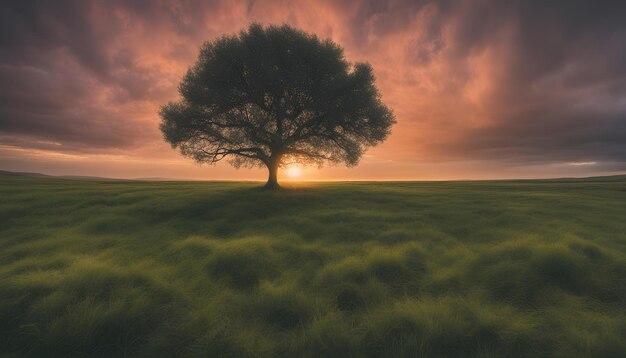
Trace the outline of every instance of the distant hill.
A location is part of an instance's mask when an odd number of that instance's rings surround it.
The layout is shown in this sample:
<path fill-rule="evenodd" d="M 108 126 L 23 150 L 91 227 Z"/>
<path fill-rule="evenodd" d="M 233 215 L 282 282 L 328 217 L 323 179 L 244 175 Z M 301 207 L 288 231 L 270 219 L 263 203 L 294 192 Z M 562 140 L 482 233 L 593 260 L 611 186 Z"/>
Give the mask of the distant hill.
<path fill-rule="evenodd" d="M 29 176 L 44 177 L 48 177 L 48 175 L 43 174 L 39 173 L 25 172 L 14 172 L 10 171 L 0 170 L 0 175 L 13 176 Z"/>
<path fill-rule="evenodd" d="M 67 175 L 58 176 L 54 175 L 48 175 L 40 173 L 26 172 L 15 172 L 0 170 L 0 175 L 13 176 L 41 177 L 52 178 L 68 179 L 85 180 L 120 180 L 118 179 L 109 178 L 103 177 L 89 176 Z"/>
<path fill-rule="evenodd" d="M 16 176 L 39 177 L 56 178 L 63 179 L 86 180 L 130 180 L 153 181 L 161 181 L 174 180 L 172 179 L 155 177 L 153 178 L 133 178 L 127 179 L 113 178 L 93 176 L 69 175 L 50 175 L 38 173 L 30 172 L 14 172 L 10 171 L 0 170 L 0 176 Z"/>

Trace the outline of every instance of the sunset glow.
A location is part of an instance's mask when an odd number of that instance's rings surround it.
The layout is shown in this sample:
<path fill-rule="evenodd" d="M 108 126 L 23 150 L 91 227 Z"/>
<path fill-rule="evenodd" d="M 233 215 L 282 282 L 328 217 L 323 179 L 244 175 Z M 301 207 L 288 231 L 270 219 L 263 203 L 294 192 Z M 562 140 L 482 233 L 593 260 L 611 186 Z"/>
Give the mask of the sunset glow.
<path fill-rule="evenodd" d="M 301 171 L 300 167 L 296 166 L 292 166 L 286 169 L 286 175 L 290 178 L 297 178 L 301 176 Z"/>

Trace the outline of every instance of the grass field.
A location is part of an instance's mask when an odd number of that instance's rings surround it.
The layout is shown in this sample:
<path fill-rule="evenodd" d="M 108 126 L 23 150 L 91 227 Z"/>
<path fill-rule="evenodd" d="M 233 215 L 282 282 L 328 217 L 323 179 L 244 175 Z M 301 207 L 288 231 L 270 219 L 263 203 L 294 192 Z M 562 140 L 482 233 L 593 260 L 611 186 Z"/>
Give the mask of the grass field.
<path fill-rule="evenodd" d="M 503 356 L 626 357 L 626 176 L 577 180 L 383 183 L 303 183 L 279 192 L 262 191 L 256 183 L 110 181 L 104 180 L 75 180 L 3 174 L 0 181 L 0 355 L 31 356 L 251 356 L 335 357 L 368 356 L 498 357 Z"/>

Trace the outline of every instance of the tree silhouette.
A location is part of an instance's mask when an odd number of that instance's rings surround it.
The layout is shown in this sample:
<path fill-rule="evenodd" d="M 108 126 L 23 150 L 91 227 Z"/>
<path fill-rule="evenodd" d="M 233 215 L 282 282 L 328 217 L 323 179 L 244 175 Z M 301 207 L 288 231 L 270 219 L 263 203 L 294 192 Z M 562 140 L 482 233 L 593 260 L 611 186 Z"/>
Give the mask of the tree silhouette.
<path fill-rule="evenodd" d="M 321 164 L 326 161 L 336 163 L 343 162 L 349 166 L 355 166 L 366 148 L 380 143 L 388 136 L 395 121 L 393 114 L 381 101 L 375 85 L 371 66 L 366 63 L 350 63 L 345 60 L 342 48 L 330 40 L 323 40 L 287 25 L 263 27 L 257 23 L 236 35 L 223 37 L 203 45 L 196 63 L 183 78 L 178 88 L 183 100 L 171 102 L 161 108 L 160 113 L 162 120 L 160 127 L 166 141 L 183 154 L 199 162 L 213 164 L 227 157 L 234 166 L 266 166 L 270 172 L 266 188 L 278 188 L 277 173 L 278 167 L 288 162 Z"/>

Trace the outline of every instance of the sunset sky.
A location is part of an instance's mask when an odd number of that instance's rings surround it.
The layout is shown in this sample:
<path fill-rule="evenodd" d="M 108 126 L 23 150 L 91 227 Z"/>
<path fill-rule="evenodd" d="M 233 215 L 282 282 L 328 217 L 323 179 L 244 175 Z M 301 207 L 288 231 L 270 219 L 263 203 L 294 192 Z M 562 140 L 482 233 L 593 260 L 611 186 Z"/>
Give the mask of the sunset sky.
<path fill-rule="evenodd" d="M 256 21 L 266 25 L 287 23 L 343 45 L 348 61 L 366 61 L 372 65 L 384 103 L 394 111 L 398 122 L 386 142 L 368 151 L 357 168 L 331 167 L 302 169 L 301 180 L 369 180 L 523 178 L 604 175 L 626 173 L 626 1 L 330 1 L 171 1 L 3 1 L 0 10 L 0 169 L 62 175 L 83 175 L 122 178 L 156 177 L 198 179 L 266 179 L 266 169 L 234 169 L 224 162 L 216 166 L 201 166 L 181 156 L 161 139 L 157 110 L 162 104 L 178 99 L 177 87 L 182 75 L 195 62 L 200 44 L 226 34 L 233 34 Z"/>

